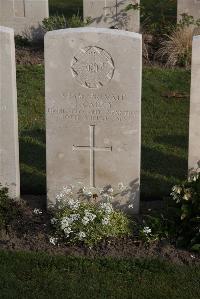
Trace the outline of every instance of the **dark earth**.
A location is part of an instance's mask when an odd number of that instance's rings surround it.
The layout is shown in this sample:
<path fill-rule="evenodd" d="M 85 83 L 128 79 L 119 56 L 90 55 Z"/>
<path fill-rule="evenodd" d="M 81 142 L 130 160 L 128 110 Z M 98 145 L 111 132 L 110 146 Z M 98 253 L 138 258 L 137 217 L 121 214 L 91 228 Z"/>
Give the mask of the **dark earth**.
<path fill-rule="evenodd" d="M 16 63 L 19 65 L 29 65 L 40 64 L 44 64 L 44 50 L 42 46 L 40 45 L 32 47 L 16 47 Z"/>
<path fill-rule="evenodd" d="M 118 239 L 108 239 L 102 242 L 95 247 L 91 249 L 80 244 L 79 246 L 65 245 L 54 246 L 49 241 L 49 225 L 50 215 L 46 212 L 45 203 L 45 197 L 29 196 L 25 196 L 25 198 L 18 203 L 16 203 L 16 210 L 19 211 L 18 216 L 13 219 L 6 229 L 0 231 L 0 249 L 4 249 L 14 251 L 20 251 L 45 252 L 54 255 L 69 255 L 94 258 L 99 257 L 130 258 L 157 258 L 166 260 L 174 263 L 191 265 L 200 264 L 200 255 L 184 250 L 178 249 L 165 240 L 153 242 L 149 244 L 146 244 L 133 237 L 126 237 Z M 161 206 L 160 202 L 151 202 L 147 204 L 143 203 L 143 211 L 148 210 L 150 205 L 152 208 Z M 33 210 L 38 207 L 42 209 L 42 215 L 35 215 Z"/>

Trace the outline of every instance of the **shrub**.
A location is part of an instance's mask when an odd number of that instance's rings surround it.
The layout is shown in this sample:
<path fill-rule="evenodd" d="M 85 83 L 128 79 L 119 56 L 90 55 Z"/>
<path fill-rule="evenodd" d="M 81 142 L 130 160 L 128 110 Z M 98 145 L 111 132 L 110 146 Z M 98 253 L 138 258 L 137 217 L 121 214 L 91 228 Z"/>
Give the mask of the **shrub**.
<path fill-rule="evenodd" d="M 29 39 L 26 37 L 24 37 L 20 35 L 16 35 L 15 38 L 15 43 L 16 47 L 30 47 L 31 43 Z"/>
<path fill-rule="evenodd" d="M 190 174 L 189 180 L 180 185 L 174 186 L 171 194 L 172 198 L 175 203 L 176 207 L 176 214 L 177 240 L 178 244 L 182 246 L 186 246 L 192 249 L 192 250 L 196 250 L 200 252 L 200 180 L 199 169 L 193 170 Z"/>
<path fill-rule="evenodd" d="M 127 10 L 132 9 L 140 9 L 141 23 L 143 30 L 144 31 L 149 34 L 158 35 L 169 33 L 171 29 L 172 25 L 176 25 L 176 6 L 177 4 L 175 0 L 170 1 L 168 0 L 146 0 L 140 1 L 140 5 L 134 4 L 138 1 L 129 0 L 130 4 L 127 6 Z"/>
<path fill-rule="evenodd" d="M 92 246 L 99 242 L 99 241 L 108 237 L 117 237 L 127 235 L 130 233 L 130 221 L 124 213 L 120 211 L 114 210 L 111 201 L 114 197 L 119 195 L 119 193 L 114 194 L 114 192 L 110 185 L 101 190 L 94 188 L 87 189 L 84 187 L 65 187 L 61 193 L 57 196 L 56 203 L 53 209 L 53 218 L 50 220 L 53 227 L 53 237 L 50 238 L 50 242 L 54 244 L 61 242 L 74 244 L 82 242 L 84 244 L 88 246 Z"/>
<path fill-rule="evenodd" d="M 165 39 L 161 41 L 161 45 L 160 49 L 156 52 L 156 57 L 161 58 L 161 60 L 164 60 L 167 67 L 173 67 L 177 65 L 189 68 L 191 64 L 192 50 L 192 40 L 194 35 L 198 34 L 200 27 L 200 19 L 195 21 L 193 17 L 186 14 L 182 14 L 182 18 L 179 22 L 176 27 L 175 26 L 169 35 L 165 34 Z"/>
<path fill-rule="evenodd" d="M 53 16 L 48 17 L 50 18 L 45 18 L 43 21 L 43 29 L 45 32 L 50 31 L 62 29 L 68 28 L 81 27 L 85 26 L 85 24 L 84 22 L 79 15 L 74 15 L 70 18 L 68 19 L 63 15 L 55 15 Z"/>
<path fill-rule="evenodd" d="M 177 65 L 186 67 L 186 68 L 190 67 L 191 63 L 192 46 L 193 28 L 187 27 L 181 28 L 177 27 L 179 28 L 175 28 L 171 35 L 166 35 L 167 39 L 162 41 L 161 43 L 161 47 L 156 54 L 156 57 L 158 57 L 165 60 L 167 62 L 165 63 L 167 67 L 173 67 Z"/>

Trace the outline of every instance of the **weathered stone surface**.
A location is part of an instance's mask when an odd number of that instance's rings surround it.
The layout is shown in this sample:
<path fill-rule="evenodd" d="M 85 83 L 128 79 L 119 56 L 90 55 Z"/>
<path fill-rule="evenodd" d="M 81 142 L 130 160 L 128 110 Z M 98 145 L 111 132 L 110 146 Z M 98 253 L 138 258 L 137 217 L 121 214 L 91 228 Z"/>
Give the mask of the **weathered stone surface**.
<path fill-rule="evenodd" d="M 9 27 L 14 28 L 15 34 L 19 34 L 25 37 L 32 39 L 40 38 L 42 33 L 41 28 L 41 24 L 43 19 L 49 17 L 48 6 L 48 0 L 0 0 L 0 25 Z"/>
<path fill-rule="evenodd" d="M 88 186 L 102 187 L 108 184 L 116 186 L 121 182 L 130 186 L 131 196 L 118 204 L 124 208 L 129 204 L 134 202 L 134 212 L 138 212 L 139 206 L 140 162 L 140 138 L 141 90 L 142 52 L 141 35 L 124 31 L 89 28 L 61 30 L 46 33 L 45 42 L 46 88 L 47 171 L 47 184 L 49 205 L 55 202 L 55 196 L 66 185 L 81 182 Z"/>
<path fill-rule="evenodd" d="M 94 27 L 109 28 L 113 28 L 131 31 L 135 32 L 139 32 L 140 28 L 140 14 L 139 10 L 131 10 L 127 11 L 125 10 L 130 3 L 135 4 L 140 3 L 140 0 L 84 0 L 83 1 L 84 19 L 90 18 L 92 22 L 91 22 L 90 26 Z"/>
<path fill-rule="evenodd" d="M 20 195 L 20 187 L 19 164 L 19 155 L 18 132 L 17 102 L 16 81 L 15 53 L 14 38 L 14 32 L 12 29 L 0 26 L 0 183 L 4 186 L 8 186 L 10 194 L 13 198 L 18 198 Z"/>
<path fill-rule="evenodd" d="M 177 3 L 177 10 L 178 20 L 182 19 L 181 18 L 181 14 L 185 13 L 189 15 L 192 15 L 195 19 L 199 19 L 200 17 L 200 0 L 178 0 Z"/>
<path fill-rule="evenodd" d="M 189 139 L 189 157 L 188 161 L 189 165 L 189 170 L 193 168 L 196 168 L 197 166 L 198 161 L 200 161 L 200 132 L 199 128 L 200 120 L 200 83 L 199 85 L 200 79 L 200 54 L 199 56 L 200 50 L 200 36 L 195 36 L 193 39 L 193 43 L 192 64 L 191 87 L 190 110 L 190 116 Z"/>

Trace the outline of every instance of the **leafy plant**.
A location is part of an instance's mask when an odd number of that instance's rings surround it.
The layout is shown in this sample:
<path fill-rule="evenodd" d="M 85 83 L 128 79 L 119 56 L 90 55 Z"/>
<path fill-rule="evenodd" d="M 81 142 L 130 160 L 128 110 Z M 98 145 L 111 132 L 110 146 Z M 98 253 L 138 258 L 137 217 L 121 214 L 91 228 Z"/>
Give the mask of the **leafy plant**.
<path fill-rule="evenodd" d="M 170 236 L 170 222 L 169 220 L 164 213 L 159 214 L 161 215 L 147 215 L 144 217 L 143 224 L 139 231 L 139 235 L 142 240 L 146 242 L 157 241 L 157 240 L 168 239 Z"/>
<path fill-rule="evenodd" d="M 31 44 L 30 40 L 27 38 L 20 35 L 16 35 L 15 38 L 15 43 L 17 47 L 29 47 Z"/>
<path fill-rule="evenodd" d="M 178 238 L 177 240 L 178 244 L 189 247 L 192 249 L 200 252 L 200 181 L 199 168 L 191 171 L 190 175 L 189 180 L 180 185 L 174 186 L 171 194 L 172 198 L 176 205 L 177 219 L 176 217 L 177 233 Z"/>
<path fill-rule="evenodd" d="M 86 24 L 79 15 L 71 15 L 73 16 L 67 19 L 64 15 L 54 15 L 47 18 L 46 17 L 43 21 L 43 28 L 45 32 L 50 31 L 62 29 L 69 28 L 82 27 Z"/>
<path fill-rule="evenodd" d="M 115 194 L 110 185 L 100 190 L 96 188 L 90 188 L 88 189 L 84 187 L 79 188 L 71 186 L 64 188 L 62 192 L 57 197 L 56 204 L 53 209 L 53 213 L 54 217 L 50 220 L 53 227 L 53 235 L 50 239 L 51 243 L 55 244 L 60 242 L 77 244 L 81 242 L 88 246 L 92 246 L 99 242 L 99 241 L 108 237 L 117 237 L 130 234 L 130 221 L 124 213 L 113 209 L 111 202 L 115 196 L 119 196 L 119 191 Z"/>
<path fill-rule="evenodd" d="M 176 24 L 176 6 L 177 4 L 175 0 L 146 0 L 140 1 L 140 6 L 136 3 L 131 3 L 131 0 L 130 1 L 130 2 L 127 6 L 126 10 L 135 9 L 140 9 L 141 23 L 143 30 L 144 31 L 149 34 L 157 35 L 168 34 L 171 30 L 172 26 Z"/>

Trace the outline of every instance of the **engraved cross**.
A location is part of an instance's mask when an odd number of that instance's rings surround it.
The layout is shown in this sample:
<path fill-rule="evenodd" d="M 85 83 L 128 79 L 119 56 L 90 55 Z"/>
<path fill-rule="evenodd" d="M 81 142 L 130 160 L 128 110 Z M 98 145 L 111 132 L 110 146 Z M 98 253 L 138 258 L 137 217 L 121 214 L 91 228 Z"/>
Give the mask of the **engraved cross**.
<path fill-rule="evenodd" d="M 91 125 L 89 126 L 90 134 L 90 145 L 88 146 L 77 146 L 73 145 L 73 151 L 89 151 L 90 153 L 90 185 L 91 187 L 95 187 L 95 152 L 110 152 L 112 151 L 112 147 L 96 147 L 95 144 L 95 125 Z"/>

